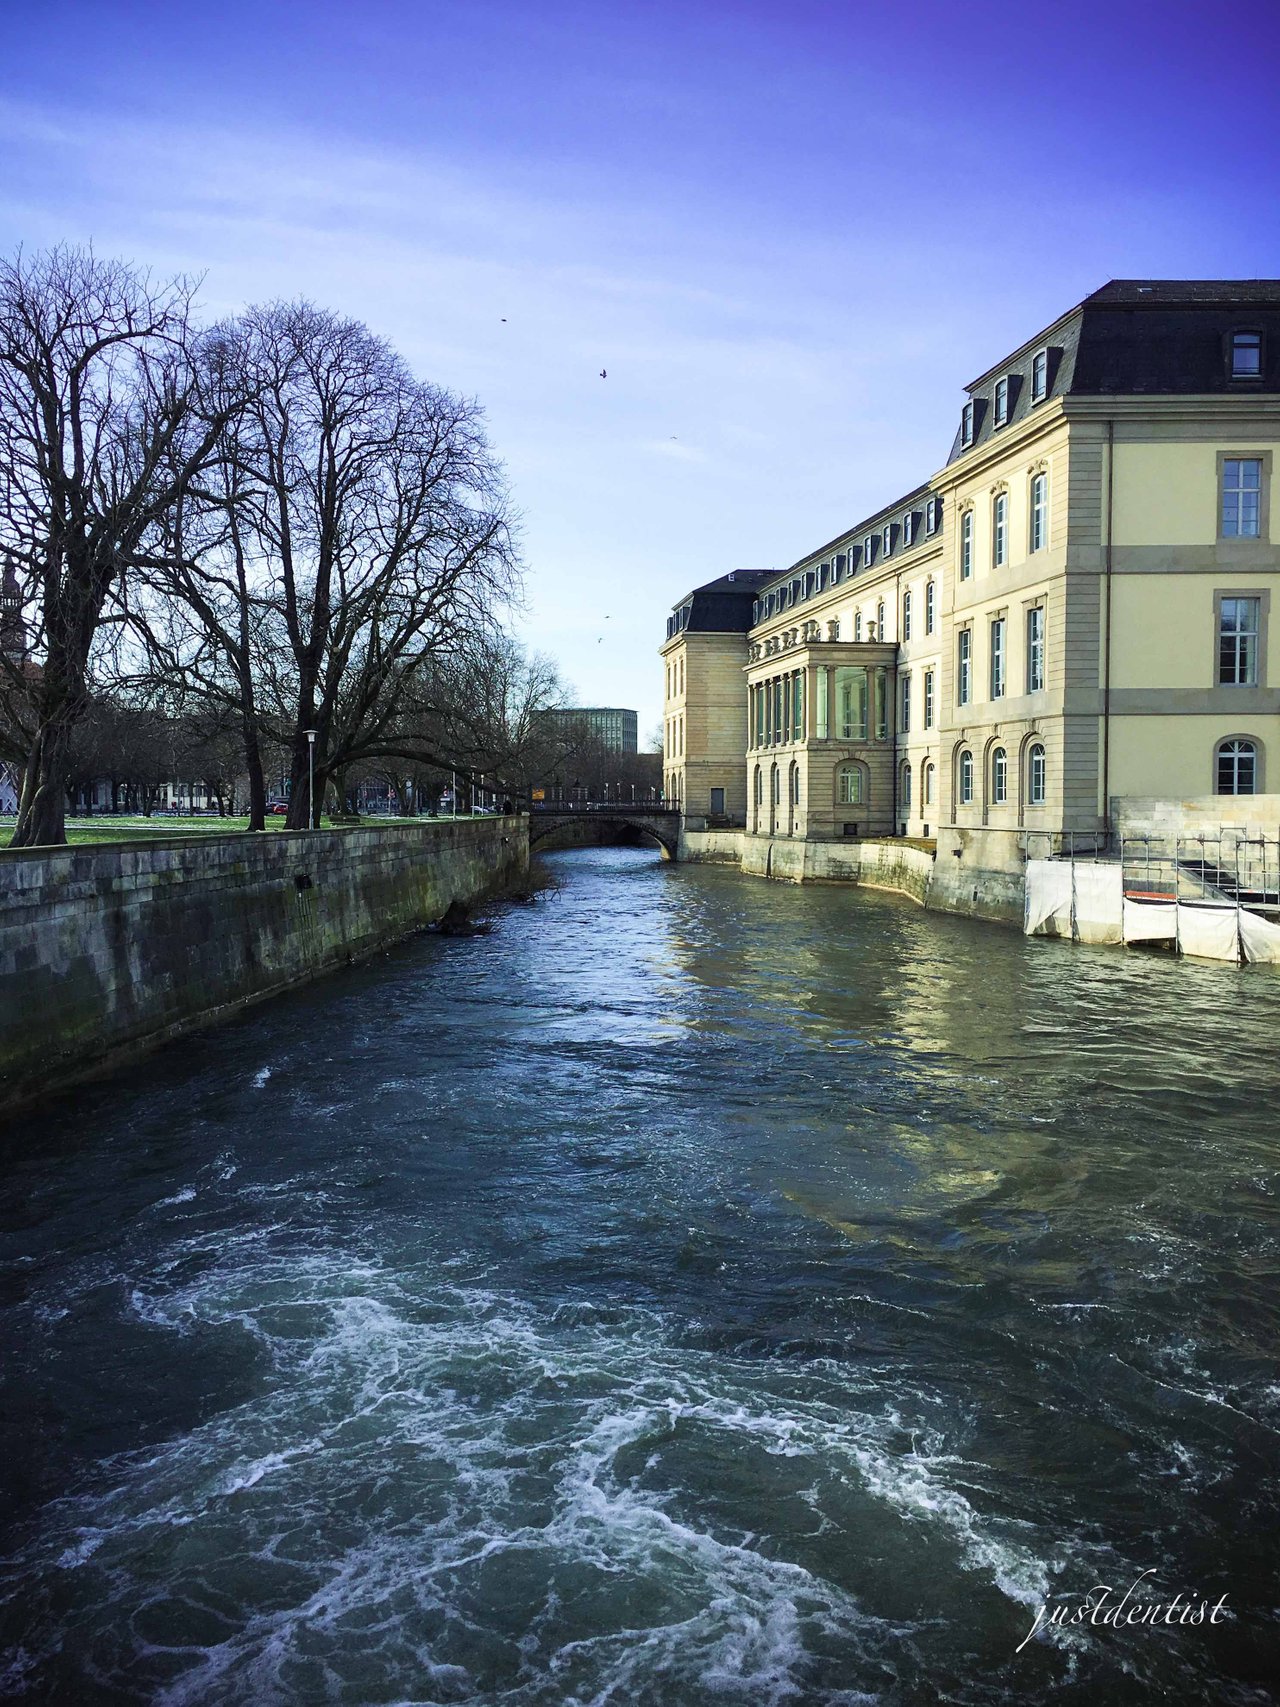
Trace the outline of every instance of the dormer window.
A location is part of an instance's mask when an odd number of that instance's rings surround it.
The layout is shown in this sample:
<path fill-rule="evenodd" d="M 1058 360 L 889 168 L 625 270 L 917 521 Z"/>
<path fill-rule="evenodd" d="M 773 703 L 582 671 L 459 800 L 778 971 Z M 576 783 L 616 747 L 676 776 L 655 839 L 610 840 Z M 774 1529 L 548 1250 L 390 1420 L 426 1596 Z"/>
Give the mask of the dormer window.
<path fill-rule="evenodd" d="M 893 529 L 892 524 L 886 524 L 882 531 L 882 555 L 886 556 L 890 555 L 893 547 Z"/>
<path fill-rule="evenodd" d="M 902 525 L 902 541 L 904 549 L 910 547 L 913 543 L 915 528 L 915 515 L 912 511 L 904 515 Z"/>
<path fill-rule="evenodd" d="M 1260 333 L 1255 331 L 1239 331 L 1232 334 L 1231 343 L 1231 362 L 1230 377 L 1234 380 L 1259 380 L 1262 376 L 1262 338 Z"/>
<path fill-rule="evenodd" d="M 997 381 L 994 394 L 994 427 L 999 428 L 1007 424 L 1009 412 L 1009 382 L 1007 377 Z"/>
<path fill-rule="evenodd" d="M 939 523 L 940 506 L 939 499 L 935 496 L 930 496 L 926 502 L 925 513 L 925 527 L 926 535 L 933 535 L 937 530 Z"/>
<path fill-rule="evenodd" d="M 864 569 L 872 565 L 874 558 L 874 536 L 870 534 L 864 537 L 862 562 Z"/>
<path fill-rule="evenodd" d="M 961 425 L 961 446 L 966 447 L 972 445 L 974 438 L 974 405 L 971 401 L 963 405 Z"/>
<path fill-rule="evenodd" d="M 1048 349 L 1042 349 L 1033 355 L 1031 382 L 1031 401 L 1033 405 L 1046 399 L 1048 387 Z"/>

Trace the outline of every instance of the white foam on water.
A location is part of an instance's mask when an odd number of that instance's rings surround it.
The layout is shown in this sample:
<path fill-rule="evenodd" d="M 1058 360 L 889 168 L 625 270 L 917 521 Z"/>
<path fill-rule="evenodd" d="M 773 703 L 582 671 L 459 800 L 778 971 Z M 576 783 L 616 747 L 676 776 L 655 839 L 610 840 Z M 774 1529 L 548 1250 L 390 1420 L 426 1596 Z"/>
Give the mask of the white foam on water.
<path fill-rule="evenodd" d="M 194 1200 L 197 1194 L 195 1187 L 185 1187 L 172 1196 L 161 1199 L 154 1203 L 150 1208 L 159 1209 L 168 1206 L 185 1203 Z"/>
<path fill-rule="evenodd" d="M 266 1086 L 272 1075 L 272 1067 L 268 1065 L 259 1069 L 253 1076 L 252 1083 L 254 1087 L 260 1089 Z"/>
<path fill-rule="evenodd" d="M 95 1489 L 50 1505 L 6 1592 L 33 1596 L 52 1570 L 73 1571 L 84 1589 L 76 1641 L 96 1631 L 95 1664 L 134 1668 L 139 1686 L 170 1707 L 343 1698 L 488 1699 L 498 1677 L 512 1707 L 715 1699 L 745 1707 L 876 1699 L 914 1650 L 918 1628 L 873 1616 L 811 1545 L 820 1527 L 857 1539 L 828 1509 L 854 1489 L 911 1526 L 948 1537 L 960 1570 L 980 1575 L 1024 1609 L 1048 1597 L 1058 1555 L 1038 1550 L 1029 1527 L 985 1516 L 946 1479 L 955 1463 L 935 1441 L 904 1455 L 901 1419 L 879 1400 L 875 1410 L 818 1403 L 805 1370 L 671 1346 L 656 1315 L 639 1310 L 541 1312 L 491 1291 L 314 1253 L 279 1255 L 251 1236 L 225 1244 L 219 1264 L 166 1293 L 133 1291 L 135 1312 L 169 1331 L 236 1324 L 270 1352 L 256 1395 L 149 1452 L 103 1462 Z M 225 1640 L 190 1640 L 188 1607 L 238 1607 Z M 109 1633 L 135 1632 L 144 1605 L 148 1638 L 104 1661 Z M 797 1530 L 776 1521 L 772 1477 L 805 1518 Z M 148 1672 L 148 1653 L 186 1651 L 185 1670 Z M 63 1633 L 53 1628 L 32 1674 L 57 1651 Z"/>

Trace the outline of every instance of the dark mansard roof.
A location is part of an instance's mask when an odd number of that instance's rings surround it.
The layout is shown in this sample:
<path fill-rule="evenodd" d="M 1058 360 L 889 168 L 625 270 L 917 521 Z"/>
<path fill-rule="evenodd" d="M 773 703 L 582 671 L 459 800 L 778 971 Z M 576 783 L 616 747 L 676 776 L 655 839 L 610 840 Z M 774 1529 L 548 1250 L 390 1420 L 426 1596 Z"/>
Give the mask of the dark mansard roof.
<path fill-rule="evenodd" d="M 964 443 L 962 426 L 957 427 L 948 462 L 985 443 L 1053 398 L 1066 396 L 1221 395 L 1280 392 L 1280 280 L 1113 280 L 965 387 L 974 406 L 973 442 Z M 1260 374 L 1243 379 L 1232 374 L 1232 338 L 1237 331 L 1261 334 Z M 1032 374 L 1037 353 L 1047 355 L 1047 389 L 1044 399 L 1032 398 Z M 1002 379 L 1009 383 L 1008 423 L 995 425 L 996 387 Z"/>

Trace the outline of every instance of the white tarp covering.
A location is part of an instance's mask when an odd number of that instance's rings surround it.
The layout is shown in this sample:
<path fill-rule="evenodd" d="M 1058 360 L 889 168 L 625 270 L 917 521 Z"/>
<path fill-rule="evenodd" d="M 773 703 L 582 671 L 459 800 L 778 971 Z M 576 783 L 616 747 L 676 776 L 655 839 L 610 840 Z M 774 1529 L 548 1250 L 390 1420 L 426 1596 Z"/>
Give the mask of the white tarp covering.
<path fill-rule="evenodd" d="M 1124 940 L 1122 925 L 1123 871 L 1119 863 L 1073 861 L 1071 866 L 1074 888 L 1074 936 L 1079 941 L 1093 944 L 1118 943 Z"/>
<path fill-rule="evenodd" d="M 1159 940 L 1174 941 L 1177 936 L 1177 905 L 1173 900 L 1165 901 L 1135 900 L 1126 896 L 1123 909 L 1123 933 L 1125 942 L 1155 941 Z"/>
<path fill-rule="evenodd" d="M 1024 933 L 1068 937 L 1072 936 L 1072 871 L 1069 862 L 1048 860 L 1029 860 L 1026 867 L 1024 925 Z"/>
<path fill-rule="evenodd" d="M 1182 953 L 1198 957 L 1239 962 L 1238 908 L 1233 906 L 1179 903 L 1177 908 L 1178 922 L 1178 946 Z"/>
<path fill-rule="evenodd" d="M 1242 909 L 1239 915 L 1239 932 L 1246 959 L 1250 962 L 1280 963 L 1280 925 L 1268 920 L 1257 914 Z"/>

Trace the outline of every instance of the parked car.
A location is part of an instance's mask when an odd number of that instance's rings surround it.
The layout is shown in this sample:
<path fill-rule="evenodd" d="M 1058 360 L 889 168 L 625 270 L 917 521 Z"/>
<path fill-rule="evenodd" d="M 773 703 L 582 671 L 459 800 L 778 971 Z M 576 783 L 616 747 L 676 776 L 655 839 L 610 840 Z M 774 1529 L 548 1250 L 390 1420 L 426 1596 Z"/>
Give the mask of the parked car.
<path fill-rule="evenodd" d="M 266 815 L 282 815 L 287 816 L 288 812 L 288 807 L 287 803 L 282 802 L 270 803 L 266 808 Z"/>

